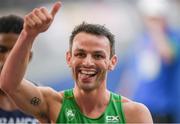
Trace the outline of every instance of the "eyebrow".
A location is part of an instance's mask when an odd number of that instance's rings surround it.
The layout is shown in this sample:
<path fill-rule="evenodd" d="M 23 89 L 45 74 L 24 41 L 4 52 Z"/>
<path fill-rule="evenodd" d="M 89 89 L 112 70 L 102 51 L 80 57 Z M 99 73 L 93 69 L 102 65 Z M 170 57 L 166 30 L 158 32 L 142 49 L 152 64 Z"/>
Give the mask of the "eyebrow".
<path fill-rule="evenodd" d="M 2 48 L 11 49 L 14 47 L 8 47 L 5 45 L 1 45 L 0 43 L 0 47 Z"/>
<path fill-rule="evenodd" d="M 102 51 L 98 50 L 97 51 L 93 51 L 93 53 L 98 54 L 106 54 Z M 85 50 L 80 48 L 78 48 L 74 51 L 77 52 L 85 52 Z"/>
<path fill-rule="evenodd" d="M 83 49 L 78 48 L 73 51 L 75 52 L 85 52 L 85 50 Z"/>
<path fill-rule="evenodd" d="M 9 49 L 4 45 L 0 45 L 0 48 L 4 48 Z"/>
<path fill-rule="evenodd" d="M 102 51 L 95 51 L 92 53 L 97 53 L 104 54 L 104 52 Z"/>

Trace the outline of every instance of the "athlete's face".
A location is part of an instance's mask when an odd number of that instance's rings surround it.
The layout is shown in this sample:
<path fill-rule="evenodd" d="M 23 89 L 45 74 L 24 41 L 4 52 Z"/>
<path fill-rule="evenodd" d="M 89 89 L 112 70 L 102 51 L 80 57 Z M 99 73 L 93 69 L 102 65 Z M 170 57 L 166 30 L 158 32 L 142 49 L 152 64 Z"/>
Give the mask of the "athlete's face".
<path fill-rule="evenodd" d="M 8 57 L 10 51 L 13 47 L 18 37 L 18 35 L 14 33 L 0 33 L 0 73 L 1 71 L 3 66 L 7 58 L 7 55 Z M 0 89 L 0 94 L 1 94 L 3 93 Z"/>
<path fill-rule="evenodd" d="M 16 39 L 17 41 L 19 35 L 14 33 L 0 33 L 0 71 L 1 71 L 5 61 L 6 61 L 7 57 L 8 56 L 10 51 L 13 47 L 16 42 Z"/>
<path fill-rule="evenodd" d="M 87 33 L 82 32 L 77 34 L 74 38 L 71 52 L 67 52 L 67 57 L 66 57 L 68 65 L 72 68 L 72 70 L 73 76 L 76 82 L 76 86 L 77 86 L 81 89 L 88 91 L 94 90 L 94 89 L 98 88 L 101 84 L 105 85 L 107 73 L 108 70 L 112 70 L 116 64 L 117 60 L 116 56 L 112 56 L 110 60 L 110 44 L 108 39 L 104 36 L 98 36 Z"/>

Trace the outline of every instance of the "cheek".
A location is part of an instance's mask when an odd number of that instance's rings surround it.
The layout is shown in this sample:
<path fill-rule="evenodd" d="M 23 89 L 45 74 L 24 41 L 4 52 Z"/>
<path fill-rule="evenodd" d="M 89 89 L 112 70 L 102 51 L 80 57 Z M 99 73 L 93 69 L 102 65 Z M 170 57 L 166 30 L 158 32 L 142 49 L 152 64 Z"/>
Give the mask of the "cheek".
<path fill-rule="evenodd" d="M 81 66 L 81 63 L 78 59 L 74 58 L 76 59 L 72 59 L 70 66 L 71 64 L 71 68 L 74 72 L 78 70 L 77 69 Z"/>
<path fill-rule="evenodd" d="M 79 63 L 78 60 L 77 60 L 73 58 L 71 62 L 71 65 L 74 66 L 78 64 Z"/>
<path fill-rule="evenodd" d="M 4 54 L 0 54 L 0 61 L 2 61 L 0 62 L 5 61 L 6 57 Z"/>
<path fill-rule="evenodd" d="M 108 62 L 110 61 L 104 60 L 102 64 L 102 65 L 105 70 L 109 70 L 108 69 L 110 63 Z"/>

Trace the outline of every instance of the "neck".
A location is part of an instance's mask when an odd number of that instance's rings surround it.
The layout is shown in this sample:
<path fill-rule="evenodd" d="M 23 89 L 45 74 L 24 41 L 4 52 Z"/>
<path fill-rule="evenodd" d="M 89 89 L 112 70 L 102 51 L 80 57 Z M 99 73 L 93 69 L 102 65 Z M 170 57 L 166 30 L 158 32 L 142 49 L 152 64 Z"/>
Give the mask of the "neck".
<path fill-rule="evenodd" d="M 87 92 L 81 89 L 80 89 L 77 87 L 74 88 L 74 93 L 75 99 L 82 113 L 86 115 L 86 116 L 93 117 L 99 117 L 105 110 L 109 102 L 110 98 L 110 92 L 105 88 L 107 87 L 100 86 L 100 87 L 94 90 L 90 91 Z"/>

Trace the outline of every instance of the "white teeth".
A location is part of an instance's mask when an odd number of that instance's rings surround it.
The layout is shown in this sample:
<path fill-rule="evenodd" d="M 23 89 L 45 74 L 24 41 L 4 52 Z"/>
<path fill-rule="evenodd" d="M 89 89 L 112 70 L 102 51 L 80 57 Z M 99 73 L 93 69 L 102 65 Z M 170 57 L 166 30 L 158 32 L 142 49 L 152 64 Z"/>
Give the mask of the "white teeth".
<path fill-rule="evenodd" d="M 93 71 L 84 71 L 82 70 L 81 72 L 82 74 L 91 75 L 95 74 L 95 72 Z"/>

